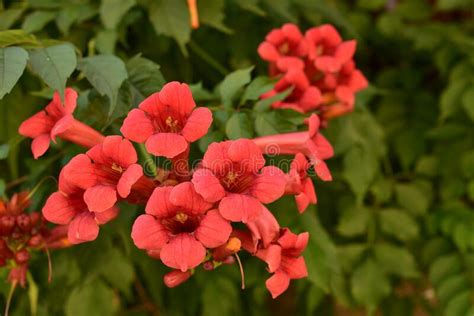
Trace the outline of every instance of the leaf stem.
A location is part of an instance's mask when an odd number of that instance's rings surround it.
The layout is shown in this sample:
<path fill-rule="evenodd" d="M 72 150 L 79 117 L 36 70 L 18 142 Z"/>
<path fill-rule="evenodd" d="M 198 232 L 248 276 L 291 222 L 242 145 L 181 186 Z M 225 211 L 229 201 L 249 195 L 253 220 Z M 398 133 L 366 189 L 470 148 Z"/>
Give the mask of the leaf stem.
<path fill-rule="evenodd" d="M 190 49 L 197 55 L 206 62 L 217 71 L 221 74 L 225 76 L 229 73 L 229 70 L 227 69 L 208 53 L 200 47 L 197 43 L 192 40 L 190 40 L 188 44 Z"/>

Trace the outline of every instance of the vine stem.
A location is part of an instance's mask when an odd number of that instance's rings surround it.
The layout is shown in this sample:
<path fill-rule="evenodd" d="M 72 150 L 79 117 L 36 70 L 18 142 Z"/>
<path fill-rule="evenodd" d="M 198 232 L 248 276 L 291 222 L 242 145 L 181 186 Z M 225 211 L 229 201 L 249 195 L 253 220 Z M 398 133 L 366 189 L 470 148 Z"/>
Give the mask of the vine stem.
<path fill-rule="evenodd" d="M 197 43 L 192 40 L 190 40 L 188 44 L 191 50 L 202 59 L 221 74 L 225 76 L 230 72 L 214 58 L 208 53 L 200 47 Z"/>

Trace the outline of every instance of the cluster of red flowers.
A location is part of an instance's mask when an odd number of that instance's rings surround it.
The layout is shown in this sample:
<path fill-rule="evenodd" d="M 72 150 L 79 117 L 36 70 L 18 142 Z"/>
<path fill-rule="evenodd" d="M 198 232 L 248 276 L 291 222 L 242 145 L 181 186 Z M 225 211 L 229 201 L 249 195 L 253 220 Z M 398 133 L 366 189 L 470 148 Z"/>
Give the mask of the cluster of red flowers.
<path fill-rule="evenodd" d="M 0 200 L 0 267 L 6 267 L 10 269 L 8 281 L 14 285 L 19 284 L 24 287 L 26 280 L 26 276 L 31 255 L 30 251 L 35 250 L 63 247 L 66 240 L 63 239 L 64 235 L 60 226 L 51 230 L 45 226 L 44 220 L 39 212 L 26 213 L 25 210 L 30 205 L 29 192 L 21 192 L 13 195 L 9 201 Z"/>
<path fill-rule="evenodd" d="M 336 29 L 331 25 L 327 24 L 311 28 L 303 35 L 297 26 L 293 24 L 285 24 L 279 29 L 274 29 L 267 35 L 265 41 L 259 45 L 258 52 L 261 58 L 270 63 L 269 70 L 271 76 L 277 77 L 278 81 L 273 89 L 262 96 L 262 98 L 269 98 L 290 88 L 292 89 L 290 93 L 284 100 L 274 102 L 272 106 L 276 108 L 289 108 L 304 113 L 317 111 L 324 126 L 330 119 L 344 114 L 353 110 L 355 99 L 353 94 L 367 87 L 368 83 L 361 71 L 356 68 L 353 58 L 356 48 L 356 40 L 343 41 Z"/>
<path fill-rule="evenodd" d="M 211 143 L 198 165 L 192 168 L 189 162 L 190 145 L 207 134 L 213 120 L 211 111 L 204 107 L 197 107 L 188 85 L 171 81 L 160 91 L 146 98 L 138 107 L 129 112 L 120 129 L 123 137 L 118 135 L 105 136 L 73 118 L 73 112 L 76 106 L 77 92 L 67 88 L 63 102 L 57 92 L 53 100 L 45 109 L 27 120 L 20 126 L 19 133 L 33 139 L 32 150 L 35 158 L 42 156 L 56 136 L 83 146 L 88 151 L 72 158 L 60 172 L 58 190 L 49 197 L 43 209 L 43 215 L 48 221 L 66 227 L 69 243 L 74 244 L 95 240 L 99 233 L 99 227 L 115 218 L 119 211 L 116 202 L 123 201 L 144 206 L 145 213 L 137 217 L 131 230 L 131 236 L 136 246 L 172 269 L 164 278 L 165 284 L 172 288 L 187 280 L 201 264 L 204 270 L 213 270 L 222 264 L 241 263 L 237 253 L 243 250 L 264 261 L 273 275 L 265 283 L 274 298 L 288 289 L 290 280 L 307 276 L 306 265 L 302 254 L 308 242 L 308 232 L 296 234 L 281 226 L 266 205 L 285 195 L 294 195 L 300 213 L 317 201 L 313 183 L 306 172 L 311 165 L 320 179 L 329 182 L 332 178 L 325 161 L 333 155 L 332 145 L 319 133 L 320 118 L 327 119 L 337 105 L 323 106 L 319 97 L 306 96 L 294 102 L 296 108 L 302 105 L 301 100 L 316 101 L 324 116 L 313 114 L 306 119 L 307 131 Z M 332 93 L 337 95 L 344 85 L 355 92 L 357 77 L 363 78 L 353 66 L 351 59 L 355 45 L 344 43 L 326 26 L 311 31 L 305 40 L 294 26 L 286 25 L 281 30 L 273 31 L 258 51 L 272 60 L 272 72 L 277 74 L 284 70 L 286 80 L 298 71 L 306 78 L 310 69 L 318 79 L 309 85 L 325 98 Z M 133 143 L 144 147 L 149 155 L 165 157 L 171 162 L 171 169 L 160 168 L 152 175 L 145 174 L 141 166 Z M 275 154 L 274 147 L 278 154 L 295 156 L 287 173 L 275 166 L 268 165 L 264 155 Z M 311 38 L 316 51 L 311 50 L 308 43 Z M 294 88 L 291 97 L 296 100 L 298 91 Z M 293 57 L 305 66 L 297 67 Z M 327 83 L 331 74 L 335 85 Z"/>

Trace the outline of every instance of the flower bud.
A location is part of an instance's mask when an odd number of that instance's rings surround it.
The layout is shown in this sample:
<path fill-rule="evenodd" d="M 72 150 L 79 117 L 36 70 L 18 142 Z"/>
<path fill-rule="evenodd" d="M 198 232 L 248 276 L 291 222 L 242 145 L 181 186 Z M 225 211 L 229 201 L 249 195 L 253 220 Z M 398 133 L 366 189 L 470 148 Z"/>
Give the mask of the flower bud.
<path fill-rule="evenodd" d="M 31 247 L 35 248 L 40 246 L 41 245 L 43 240 L 41 235 L 35 235 L 31 237 L 28 242 L 28 246 Z"/>
<path fill-rule="evenodd" d="M 28 262 L 30 258 L 30 255 L 28 251 L 29 250 L 23 249 L 16 253 L 14 258 L 16 263 L 18 264 L 22 264 Z"/>
<path fill-rule="evenodd" d="M 164 275 L 164 282 L 167 287 L 172 288 L 177 286 L 188 280 L 189 278 L 192 274 L 190 270 L 183 272 L 179 270 L 174 270 Z"/>
<path fill-rule="evenodd" d="M 26 214 L 19 214 L 16 218 L 16 222 L 21 231 L 25 232 L 29 232 L 29 231 L 31 227 L 31 221 L 30 216 L 29 216 Z"/>
<path fill-rule="evenodd" d="M 0 218 L 0 235 L 5 236 L 6 236 L 10 235 L 15 225 L 15 217 L 14 217 L 10 215 L 5 215 L 1 217 Z"/>
<path fill-rule="evenodd" d="M 212 261 L 206 261 L 205 263 L 204 261 L 203 268 L 203 269 L 209 271 L 214 270 L 214 265 Z"/>

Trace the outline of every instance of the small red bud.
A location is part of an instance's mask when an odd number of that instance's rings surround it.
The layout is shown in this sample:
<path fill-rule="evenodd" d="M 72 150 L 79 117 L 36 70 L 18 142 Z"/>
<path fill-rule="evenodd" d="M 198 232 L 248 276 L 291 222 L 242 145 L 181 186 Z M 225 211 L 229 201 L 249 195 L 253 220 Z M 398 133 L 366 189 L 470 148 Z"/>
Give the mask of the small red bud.
<path fill-rule="evenodd" d="M 15 253 L 15 258 L 14 258 L 16 263 L 18 264 L 22 264 L 28 262 L 30 258 L 30 254 L 29 253 L 26 249 L 23 249 Z"/>
<path fill-rule="evenodd" d="M 214 265 L 212 261 L 206 261 L 203 265 L 204 270 L 205 270 L 209 271 L 214 270 Z"/>
<path fill-rule="evenodd" d="M 33 235 L 28 242 L 28 246 L 35 248 L 40 246 L 41 245 L 43 240 L 41 235 Z"/>
<path fill-rule="evenodd" d="M 15 225 L 15 217 L 14 217 L 10 215 L 6 215 L 1 217 L 0 218 L 0 235 L 5 236 L 10 235 Z"/>
<path fill-rule="evenodd" d="M 167 287 L 172 288 L 177 286 L 188 280 L 191 275 L 191 271 L 181 272 L 183 271 L 178 270 L 174 270 L 164 275 L 164 282 Z"/>
<path fill-rule="evenodd" d="M 0 256 L 0 267 L 2 267 L 6 265 L 6 259 L 5 258 L 1 258 Z"/>
<path fill-rule="evenodd" d="M 29 231 L 31 228 L 31 221 L 30 216 L 29 216 L 26 214 L 19 214 L 16 218 L 16 222 L 19 228 L 24 232 L 29 232 Z"/>
<path fill-rule="evenodd" d="M 36 212 L 34 212 L 30 214 L 29 215 L 31 223 L 32 226 L 36 226 L 38 223 L 40 219 L 41 218 L 40 213 Z"/>

